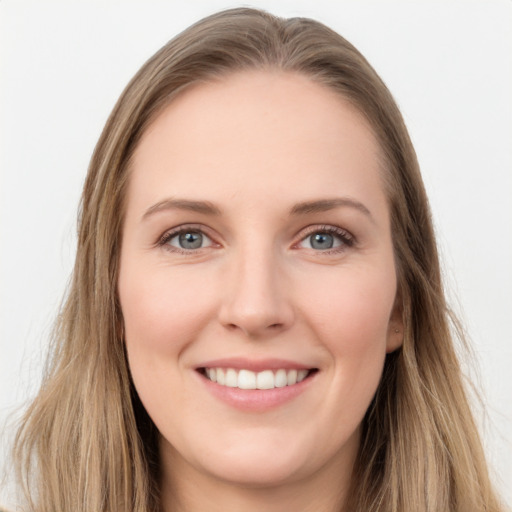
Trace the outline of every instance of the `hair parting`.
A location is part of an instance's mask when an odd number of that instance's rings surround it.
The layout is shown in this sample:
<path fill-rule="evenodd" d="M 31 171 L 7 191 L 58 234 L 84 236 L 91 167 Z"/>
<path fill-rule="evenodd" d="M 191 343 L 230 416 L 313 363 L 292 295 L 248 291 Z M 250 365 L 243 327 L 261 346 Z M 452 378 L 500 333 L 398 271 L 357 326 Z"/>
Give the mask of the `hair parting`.
<path fill-rule="evenodd" d="M 39 394 L 25 414 L 15 442 L 14 458 L 29 510 L 36 512 L 69 511 L 79 512 L 125 510 L 136 512 L 159 512 L 158 435 L 131 382 L 123 338 L 123 320 L 117 295 L 118 272 L 126 192 L 134 151 L 151 122 L 179 93 L 199 83 L 221 80 L 232 73 L 255 70 L 303 75 L 341 95 L 366 117 L 382 149 L 382 173 L 389 204 L 404 330 L 404 346 L 387 356 L 381 382 L 362 425 L 362 438 L 347 509 L 356 512 L 498 512 L 503 510 L 493 490 L 454 347 L 455 337 L 464 343 L 464 335 L 446 305 L 430 211 L 413 146 L 397 106 L 388 89 L 364 57 L 340 35 L 316 21 L 302 18 L 282 19 L 258 10 L 240 7 L 206 17 L 177 36 L 149 59 L 126 87 L 106 123 L 91 160 L 81 200 L 78 228 L 78 248 L 72 280 L 54 331 L 52 353 Z"/>

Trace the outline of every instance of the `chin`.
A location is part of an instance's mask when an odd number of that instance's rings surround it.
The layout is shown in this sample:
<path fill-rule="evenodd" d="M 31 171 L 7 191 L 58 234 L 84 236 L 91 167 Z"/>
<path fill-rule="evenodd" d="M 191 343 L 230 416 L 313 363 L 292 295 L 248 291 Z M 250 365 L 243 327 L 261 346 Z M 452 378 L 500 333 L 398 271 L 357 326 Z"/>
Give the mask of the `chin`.
<path fill-rule="evenodd" d="M 280 486 L 300 480 L 305 472 L 305 467 L 288 460 L 276 460 L 276 457 L 269 457 L 268 460 L 252 461 L 234 460 L 225 465 L 217 465 L 206 469 L 209 473 L 228 483 L 244 487 L 263 488 L 267 488 L 275 486 Z"/>
<path fill-rule="evenodd" d="M 317 471 L 322 464 L 322 460 L 316 458 L 317 453 L 316 444 L 299 437 L 295 440 L 288 435 L 284 440 L 282 435 L 277 438 L 255 435 L 253 440 L 245 436 L 236 442 L 225 444 L 217 450 L 212 450 L 208 457 L 198 457 L 197 462 L 202 466 L 202 470 L 221 480 L 242 486 L 257 487 L 270 487 L 295 482 L 308 477 Z"/>

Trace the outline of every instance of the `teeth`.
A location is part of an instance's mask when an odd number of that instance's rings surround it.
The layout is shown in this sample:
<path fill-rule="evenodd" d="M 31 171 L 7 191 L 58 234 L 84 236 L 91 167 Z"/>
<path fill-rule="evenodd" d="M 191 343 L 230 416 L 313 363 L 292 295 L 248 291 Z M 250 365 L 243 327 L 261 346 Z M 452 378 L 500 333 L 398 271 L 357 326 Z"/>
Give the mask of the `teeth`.
<path fill-rule="evenodd" d="M 272 389 L 275 387 L 274 380 L 275 380 L 273 372 L 270 370 L 266 370 L 256 374 L 256 384 L 257 382 L 256 389 Z M 250 372 L 253 373 L 255 372 Z"/>
<path fill-rule="evenodd" d="M 233 369 L 227 369 L 226 373 L 225 384 L 226 386 L 231 387 L 238 387 L 238 377 L 237 372 Z"/>
<path fill-rule="evenodd" d="M 286 370 L 282 369 L 281 369 L 276 372 L 275 377 L 275 387 L 282 388 L 280 387 L 285 387 L 287 384 L 287 375 Z"/>
<path fill-rule="evenodd" d="M 296 383 L 297 381 L 297 370 L 291 370 L 287 372 L 287 385 L 292 385 Z"/>
<path fill-rule="evenodd" d="M 300 381 L 304 380 L 308 373 L 308 371 L 306 370 L 298 370 L 297 375 L 297 382 L 302 382 Z"/>
<path fill-rule="evenodd" d="M 256 389 L 256 375 L 254 372 L 246 370 L 240 370 L 238 377 L 238 387 L 241 389 Z"/>
<path fill-rule="evenodd" d="M 279 369 L 275 371 L 271 370 L 266 370 L 259 372 L 255 372 L 244 369 L 238 371 L 231 368 L 226 369 L 222 368 L 206 368 L 205 374 L 209 380 L 216 382 L 220 385 L 230 387 L 248 390 L 255 389 L 263 390 L 291 386 L 304 380 L 310 371 L 303 369 L 299 370 L 293 369 L 291 370 Z"/>

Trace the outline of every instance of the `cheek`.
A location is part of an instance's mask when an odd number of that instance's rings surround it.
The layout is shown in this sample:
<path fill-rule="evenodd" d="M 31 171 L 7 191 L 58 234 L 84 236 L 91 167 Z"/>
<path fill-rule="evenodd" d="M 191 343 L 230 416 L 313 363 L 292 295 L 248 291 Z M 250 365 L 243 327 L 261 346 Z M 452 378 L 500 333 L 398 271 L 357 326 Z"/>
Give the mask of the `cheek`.
<path fill-rule="evenodd" d="M 308 286 L 310 292 L 303 306 L 304 314 L 315 327 L 321 332 L 321 336 L 330 346 L 334 353 L 339 351 L 346 355 L 362 353 L 381 345 L 384 351 L 386 342 L 390 317 L 395 298 L 396 288 L 396 282 L 393 271 L 383 272 L 376 268 L 355 269 L 343 269 L 337 276 L 324 280 L 325 285 L 321 288 Z"/>
<path fill-rule="evenodd" d="M 375 392 L 381 377 L 386 351 L 389 321 L 394 302 L 396 287 L 394 272 L 380 272 L 378 267 L 354 271 L 340 272 L 336 279 L 326 281 L 326 285 L 322 291 L 318 290 L 310 296 L 307 318 L 311 327 L 316 333 L 316 338 L 321 341 L 331 360 L 330 370 L 333 384 L 332 393 L 327 399 L 333 408 L 348 422 L 360 422 Z"/>
<path fill-rule="evenodd" d="M 175 354 L 191 341 L 209 316 L 207 312 L 212 311 L 214 294 L 205 286 L 199 291 L 198 285 L 209 281 L 202 280 L 200 276 L 190 279 L 190 273 L 182 272 L 178 269 L 161 268 L 158 272 L 147 273 L 137 273 L 136 269 L 122 273 L 120 277 L 119 293 L 124 320 L 127 343 L 129 349 L 158 354 Z"/>
<path fill-rule="evenodd" d="M 213 295 L 210 289 L 204 288 L 200 294 L 197 287 L 202 279 L 191 279 L 189 274 L 177 268 L 170 269 L 162 266 L 151 272 L 145 271 L 133 264 L 122 268 L 119 281 L 119 294 L 125 329 L 125 340 L 130 371 L 140 399 L 151 416 L 160 425 L 171 424 L 172 416 L 170 411 L 175 407 L 179 408 L 183 407 L 180 394 L 172 394 L 170 390 L 183 388 L 183 373 L 179 370 L 183 364 L 182 355 L 211 317 Z M 168 407 L 172 400 L 173 407 Z"/>

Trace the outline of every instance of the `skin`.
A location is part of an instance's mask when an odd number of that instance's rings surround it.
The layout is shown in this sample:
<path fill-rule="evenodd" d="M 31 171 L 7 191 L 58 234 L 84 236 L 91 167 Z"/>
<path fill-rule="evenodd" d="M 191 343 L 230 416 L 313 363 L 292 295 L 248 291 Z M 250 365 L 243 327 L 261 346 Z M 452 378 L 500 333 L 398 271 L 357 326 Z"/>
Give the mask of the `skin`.
<path fill-rule="evenodd" d="M 194 86 L 171 102 L 146 131 L 134 155 L 123 233 L 119 286 L 130 369 L 140 398 L 161 434 L 163 510 L 330 511 L 342 508 L 359 443 L 360 424 L 378 385 L 386 355 L 402 343 L 401 315 L 396 303 L 396 278 L 388 207 L 382 183 L 378 144 L 369 126 L 357 110 L 336 93 L 300 75 L 257 71 L 238 73 L 212 83 Z M 203 377 L 195 370 L 201 362 L 228 357 L 241 357 L 252 360 L 275 358 L 290 360 L 318 369 L 301 394 L 280 406 L 257 412 L 240 410 L 217 399 L 206 388 Z M 171 230 L 180 226 L 204 233 L 202 248 L 183 251 Z M 325 251 L 312 246 L 311 234 L 326 232 L 326 225 L 342 232 L 334 235 L 334 248 Z M 301 203 L 342 198 L 352 203 L 297 212 Z M 219 211 L 215 213 L 164 203 L 169 200 L 206 201 Z"/>

